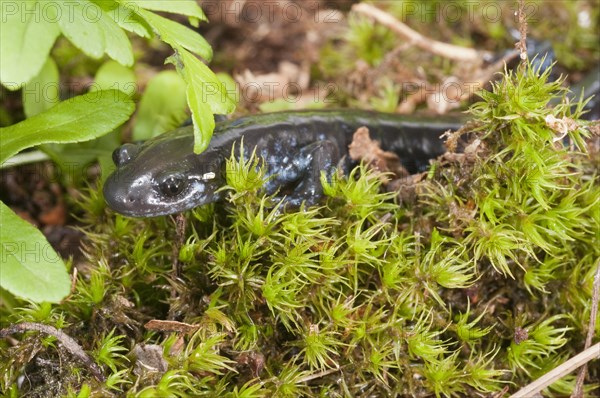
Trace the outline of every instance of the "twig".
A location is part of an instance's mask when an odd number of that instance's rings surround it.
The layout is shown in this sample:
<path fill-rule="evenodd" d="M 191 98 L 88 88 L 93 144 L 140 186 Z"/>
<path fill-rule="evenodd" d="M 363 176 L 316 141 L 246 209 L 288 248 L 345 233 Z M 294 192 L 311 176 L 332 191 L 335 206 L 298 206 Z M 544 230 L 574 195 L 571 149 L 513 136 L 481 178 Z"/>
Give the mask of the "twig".
<path fill-rule="evenodd" d="M 170 320 L 174 320 L 176 315 L 174 310 L 173 305 L 178 296 L 177 282 L 182 274 L 181 265 L 179 261 L 179 253 L 183 245 L 185 239 L 186 221 L 185 213 L 179 213 L 175 218 L 176 233 L 175 242 L 173 245 L 172 254 L 172 272 L 173 288 L 170 295 L 171 301 L 171 306 L 168 318 Z"/>
<path fill-rule="evenodd" d="M 455 102 L 460 102 L 471 99 L 475 95 L 489 83 L 493 80 L 493 76 L 518 55 L 518 51 L 511 51 L 493 64 L 478 72 L 473 78 L 475 80 L 467 82 L 465 80 L 457 82 L 460 86 L 460 97 L 452 100 Z M 441 98 L 447 98 L 446 94 L 439 90 L 435 92 L 434 88 L 425 84 L 421 84 L 416 92 L 410 94 L 399 104 L 396 110 L 398 113 L 407 114 L 413 113 L 417 105 L 427 100 L 427 97 L 432 95 Z"/>
<path fill-rule="evenodd" d="M 592 304 L 590 312 L 590 317 L 586 339 L 584 348 L 587 349 L 591 345 L 595 330 L 600 296 L 600 261 L 598 261 L 596 272 L 594 277 L 592 299 Z M 579 398 L 583 397 L 583 385 L 586 373 L 587 373 L 587 363 L 579 371 L 575 388 L 571 398 Z"/>
<path fill-rule="evenodd" d="M 166 332 L 192 333 L 196 332 L 201 326 L 176 321 L 160 320 L 154 319 L 147 322 L 144 326 L 147 330 Z"/>
<path fill-rule="evenodd" d="M 186 218 L 185 213 L 180 213 L 175 217 L 176 229 L 176 241 L 173 247 L 173 275 L 174 279 L 178 279 L 181 275 L 181 267 L 179 261 L 179 252 L 184 242 L 185 238 L 186 222 Z"/>
<path fill-rule="evenodd" d="M 463 47 L 437 41 L 429 38 L 415 31 L 391 15 L 369 4 L 363 3 L 359 3 L 352 6 L 352 11 L 359 13 L 372 18 L 383 25 L 407 39 L 413 44 L 431 53 L 447 58 L 459 61 L 468 62 L 474 62 L 480 60 L 482 53 L 470 48 Z"/>
<path fill-rule="evenodd" d="M 69 295 L 72 295 L 76 290 L 77 281 L 78 275 L 78 268 L 75 266 L 74 265 L 71 280 L 71 286 Z"/>
<path fill-rule="evenodd" d="M 94 377 L 103 383 L 106 379 L 98 365 L 92 360 L 78 343 L 77 341 L 62 331 L 52 326 L 38 323 L 28 322 L 24 322 L 22 323 L 16 324 L 0 330 L 0 338 L 16 333 L 21 333 L 29 331 L 36 331 L 53 336 L 66 348 L 66 350 L 76 357 L 87 366 Z"/>
<path fill-rule="evenodd" d="M 341 371 L 341 368 L 333 368 L 335 369 L 331 369 L 323 371 L 300 378 L 295 382 L 299 384 L 300 384 L 329 375 L 330 374 Z"/>
<path fill-rule="evenodd" d="M 525 9 L 525 4 L 524 0 L 519 0 L 517 15 L 518 15 L 518 19 L 520 35 L 520 40 L 516 43 L 515 47 L 520 51 L 520 56 L 522 64 L 526 62 L 527 58 L 527 47 L 526 43 L 527 35 L 527 23 Z"/>
<path fill-rule="evenodd" d="M 589 348 L 555 368 L 509 397 L 510 398 L 528 398 L 533 396 L 574 370 L 592 360 L 600 357 L 600 343 L 598 343 Z"/>

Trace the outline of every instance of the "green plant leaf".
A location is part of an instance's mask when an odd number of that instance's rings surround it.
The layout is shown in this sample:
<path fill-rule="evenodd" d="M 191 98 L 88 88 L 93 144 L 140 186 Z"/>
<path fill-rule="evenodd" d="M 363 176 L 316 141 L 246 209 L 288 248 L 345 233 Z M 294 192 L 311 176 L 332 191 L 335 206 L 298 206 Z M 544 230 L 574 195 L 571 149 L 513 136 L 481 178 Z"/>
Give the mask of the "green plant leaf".
<path fill-rule="evenodd" d="M 190 53 L 184 50 L 180 51 L 182 63 L 184 66 L 184 78 L 188 84 L 192 84 L 201 95 L 201 99 L 209 104 L 213 114 L 227 114 L 231 113 L 235 110 L 236 104 L 234 100 L 228 96 L 226 85 L 202 62 Z"/>
<path fill-rule="evenodd" d="M 64 183 L 78 185 L 87 175 L 88 168 L 99 160 L 102 172 L 102 177 L 106 177 L 114 167 L 111 159 L 112 151 L 120 144 L 120 131 L 116 129 L 109 133 L 93 140 L 71 144 L 48 144 L 41 146 L 42 150 L 52 158 L 62 171 L 61 176 L 65 179 Z M 112 60 L 108 60 L 97 71 L 94 82 L 89 91 L 117 89 L 123 92 L 130 97 L 136 92 L 135 76 L 132 70 Z"/>
<path fill-rule="evenodd" d="M 206 149 L 210 141 L 215 125 L 214 114 L 228 114 L 234 111 L 236 104 L 227 94 L 225 86 L 209 68 L 202 62 L 189 52 L 183 49 L 178 49 L 181 63 L 184 66 L 180 70 L 187 84 L 187 101 L 192 113 L 192 118 L 194 122 L 194 152 L 199 153 Z"/>
<path fill-rule="evenodd" d="M 161 38 L 161 40 L 169 44 L 174 48 L 180 46 L 198 55 L 209 62 L 212 58 L 212 49 L 209 43 L 198 33 L 180 24 L 145 10 L 137 10 L 137 13 L 147 21 Z"/>
<path fill-rule="evenodd" d="M 39 13 L 33 12 L 23 12 L 27 9 L 35 9 L 35 2 L 28 2 L 23 0 L 2 3 L 2 22 L 0 26 L 0 82 L 10 90 L 16 90 L 20 88 L 38 73 L 44 64 L 53 45 L 60 32 L 59 27 L 51 21 L 51 16 L 41 19 Z"/>
<path fill-rule="evenodd" d="M 0 148 L 0 164 L 4 163 L 9 157 L 27 148 L 45 143 L 64 143 L 85 141 L 103 135 L 124 123 L 133 112 L 135 106 L 124 93 L 116 90 L 94 92 L 72 98 L 58 104 L 49 110 L 12 126 L 0 129 L 0 140 L 3 144 Z"/>
<path fill-rule="evenodd" d="M 59 71 L 53 59 L 49 57 L 39 73 L 25 85 L 22 91 L 22 97 L 25 114 L 28 117 L 32 117 L 40 113 L 49 109 L 60 102 L 59 83 Z"/>
<path fill-rule="evenodd" d="M 94 2 L 100 6 L 112 20 L 116 22 L 121 28 L 145 38 L 152 38 L 152 33 L 151 29 L 141 17 L 134 13 L 132 9 L 125 7 L 117 3 L 108 3 L 102 0 L 94 0 Z"/>
<path fill-rule="evenodd" d="M 216 73 L 216 76 L 222 85 L 222 89 L 230 98 L 232 102 L 237 103 L 239 102 L 240 93 L 237 84 L 231 75 L 223 72 L 218 72 L 220 73 Z"/>
<path fill-rule="evenodd" d="M 108 90 L 119 90 L 131 97 L 134 95 L 137 89 L 135 75 L 132 70 L 115 61 L 109 60 L 102 65 L 96 73 L 94 83 L 89 91 Z"/>
<path fill-rule="evenodd" d="M 163 71 L 151 79 L 146 88 L 139 104 L 136 120 L 132 136 L 133 141 L 146 140 L 179 126 L 187 117 L 186 84 L 182 77 L 174 71 Z"/>
<path fill-rule="evenodd" d="M 76 2 L 56 2 L 59 11 L 58 24 L 63 34 L 68 40 L 87 55 L 93 58 L 99 58 L 104 54 L 106 47 L 104 36 L 100 26 L 97 22 L 97 17 L 91 18 L 87 18 L 87 10 L 92 9 L 99 10 L 99 8 L 91 3 L 87 0 L 83 0 Z"/>
<path fill-rule="evenodd" d="M 160 11 L 185 15 L 197 19 L 197 20 L 208 21 L 208 19 L 203 11 L 194 0 L 170 0 L 166 1 L 152 0 L 117 0 L 127 4 L 131 4 L 147 10 Z"/>
<path fill-rule="evenodd" d="M 132 47 L 128 38 L 121 28 L 110 16 L 103 12 L 101 12 L 98 22 L 104 37 L 106 48 L 106 53 L 113 59 L 125 66 L 132 66 L 134 61 Z"/>
<path fill-rule="evenodd" d="M 8 206 L 0 201 L 0 244 L 1 250 L 0 271 L 0 286 L 17 296 L 37 302 L 45 301 L 50 302 L 60 302 L 69 292 L 71 283 L 65 265 L 60 257 L 53 249 L 40 231 L 14 213 Z"/>
<path fill-rule="evenodd" d="M 194 153 L 202 153 L 209 145 L 215 126 L 215 120 L 210 108 L 209 104 L 201 100 L 202 93 L 191 84 L 188 84 L 186 92 L 187 96 L 188 105 L 192 111 L 192 115 L 194 135 Z"/>
<path fill-rule="evenodd" d="M 61 2 L 57 3 L 59 11 L 57 21 L 64 36 L 87 55 L 96 59 L 102 57 L 105 52 L 112 58 L 123 65 L 128 66 L 133 65 L 133 56 L 131 43 L 117 22 L 108 14 L 103 7 L 94 2 L 87 0 L 81 0 L 76 2 Z"/>

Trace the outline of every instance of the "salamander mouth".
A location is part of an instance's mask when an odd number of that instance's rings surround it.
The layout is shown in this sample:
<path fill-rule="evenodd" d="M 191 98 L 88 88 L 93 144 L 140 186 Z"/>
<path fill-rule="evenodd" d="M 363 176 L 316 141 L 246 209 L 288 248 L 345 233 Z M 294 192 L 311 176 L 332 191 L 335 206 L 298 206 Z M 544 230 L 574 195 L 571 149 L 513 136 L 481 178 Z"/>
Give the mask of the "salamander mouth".
<path fill-rule="evenodd" d="M 181 201 L 169 203 L 162 202 L 153 195 L 142 197 L 126 192 L 116 193 L 112 190 L 107 190 L 105 184 L 105 200 L 109 208 L 120 214 L 133 217 L 154 217 L 172 214 L 187 210 L 192 206 L 187 206 Z"/>
<path fill-rule="evenodd" d="M 186 210 L 180 203 L 166 203 L 162 202 L 151 193 L 144 195 L 137 192 L 131 192 L 131 189 L 118 188 L 114 189 L 107 179 L 104 189 L 104 194 L 105 200 L 109 208 L 120 214 L 133 217 L 152 217 L 166 215 Z"/>
<path fill-rule="evenodd" d="M 133 217 L 153 217 L 173 214 L 183 212 L 192 208 L 214 201 L 218 198 L 214 191 L 217 187 L 212 185 L 208 185 L 200 181 L 191 179 L 188 185 L 180 192 L 172 196 L 164 195 L 163 188 L 156 184 L 157 180 L 146 176 L 133 179 L 122 178 L 126 175 L 122 171 L 111 174 L 105 182 L 103 189 L 104 197 L 108 207 L 120 214 Z"/>
<path fill-rule="evenodd" d="M 125 173 L 117 171 L 108 177 L 103 186 L 103 193 L 107 206 L 118 213 L 129 216 L 140 217 L 147 217 L 158 213 L 161 209 L 151 203 L 148 202 L 149 197 L 145 185 L 146 181 L 142 181 L 139 179 L 127 179 Z"/>

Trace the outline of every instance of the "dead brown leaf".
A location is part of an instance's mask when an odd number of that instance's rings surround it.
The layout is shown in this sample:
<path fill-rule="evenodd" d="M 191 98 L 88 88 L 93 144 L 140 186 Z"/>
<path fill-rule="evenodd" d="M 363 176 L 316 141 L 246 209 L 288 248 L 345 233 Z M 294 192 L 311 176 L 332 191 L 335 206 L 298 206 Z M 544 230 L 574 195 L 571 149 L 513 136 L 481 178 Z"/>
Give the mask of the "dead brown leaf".
<path fill-rule="evenodd" d="M 238 84 L 242 99 L 246 102 L 253 103 L 260 103 L 269 101 L 273 101 L 280 98 L 287 98 L 294 97 L 308 89 L 310 82 L 310 78 L 309 71 L 310 67 L 307 62 L 301 66 L 295 64 L 287 61 L 281 61 L 278 66 L 278 71 L 264 74 L 256 74 L 247 69 L 240 74 L 236 74 L 234 78 Z"/>
<path fill-rule="evenodd" d="M 547 126 L 559 134 L 552 140 L 555 142 L 561 141 L 569 132 L 576 131 L 580 127 L 578 123 L 574 120 L 567 117 L 557 118 L 550 114 L 545 117 L 545 122 Z"/>
<path fill-rule="evenodd" d="M 398 177 L 406 177 L 410 175 L 402 165 L 399 158 L 395 153 L 382 150 L 379 142 L 370 138 L 368 128 L 363 126 L 354 133 L 352 142 L 349 146 L 349 155 L 352 160 L 365 162 L 371 167 L 383 173 L 391 173 Z M 382 175 L 381 179 L 384 184 L 388 184 L 390 177 Z"/>
<path fill-rule="evenodd" d="M 193 333 L 201 327 L 198 325 L 194 325 L 176 321 L 160 320 L 155 319 L 147 322 L 144 327 L 148 330 L 167 332 Z"/>
<path fill-rule="evenodd" d="M 133 353 L 136 359 L 134 370 L 134 373 L 141 376 L 147 373 L 154 373 L 164 374 L 168 369 L 168 364 L 163 355 L 163 347 L 155 344 L 136 344 L 133 349 Z"/>

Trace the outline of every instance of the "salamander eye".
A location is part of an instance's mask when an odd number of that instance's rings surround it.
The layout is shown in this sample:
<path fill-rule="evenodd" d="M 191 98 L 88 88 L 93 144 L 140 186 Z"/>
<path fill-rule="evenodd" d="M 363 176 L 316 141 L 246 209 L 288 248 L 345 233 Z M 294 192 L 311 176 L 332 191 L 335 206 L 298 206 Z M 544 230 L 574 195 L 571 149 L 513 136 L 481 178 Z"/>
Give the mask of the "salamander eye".
<path fill-rule="evenodd" d="M 169 176 L 163 180 L 160 184 L 160 189 L 163 194 L 167 196 L 176 196 L 182 192 L 186 185 L 186 181 L 182 178 L 178 176 Z"/>
<path fill-rule="evenodd" d="M 127 163 L 133 159 L 137 155 L 139 151 L 139 145 L 131 144 L 125 144 L 113 151 L 112 157 L 114 164 L 118 167 L 123 165 Z"/>

